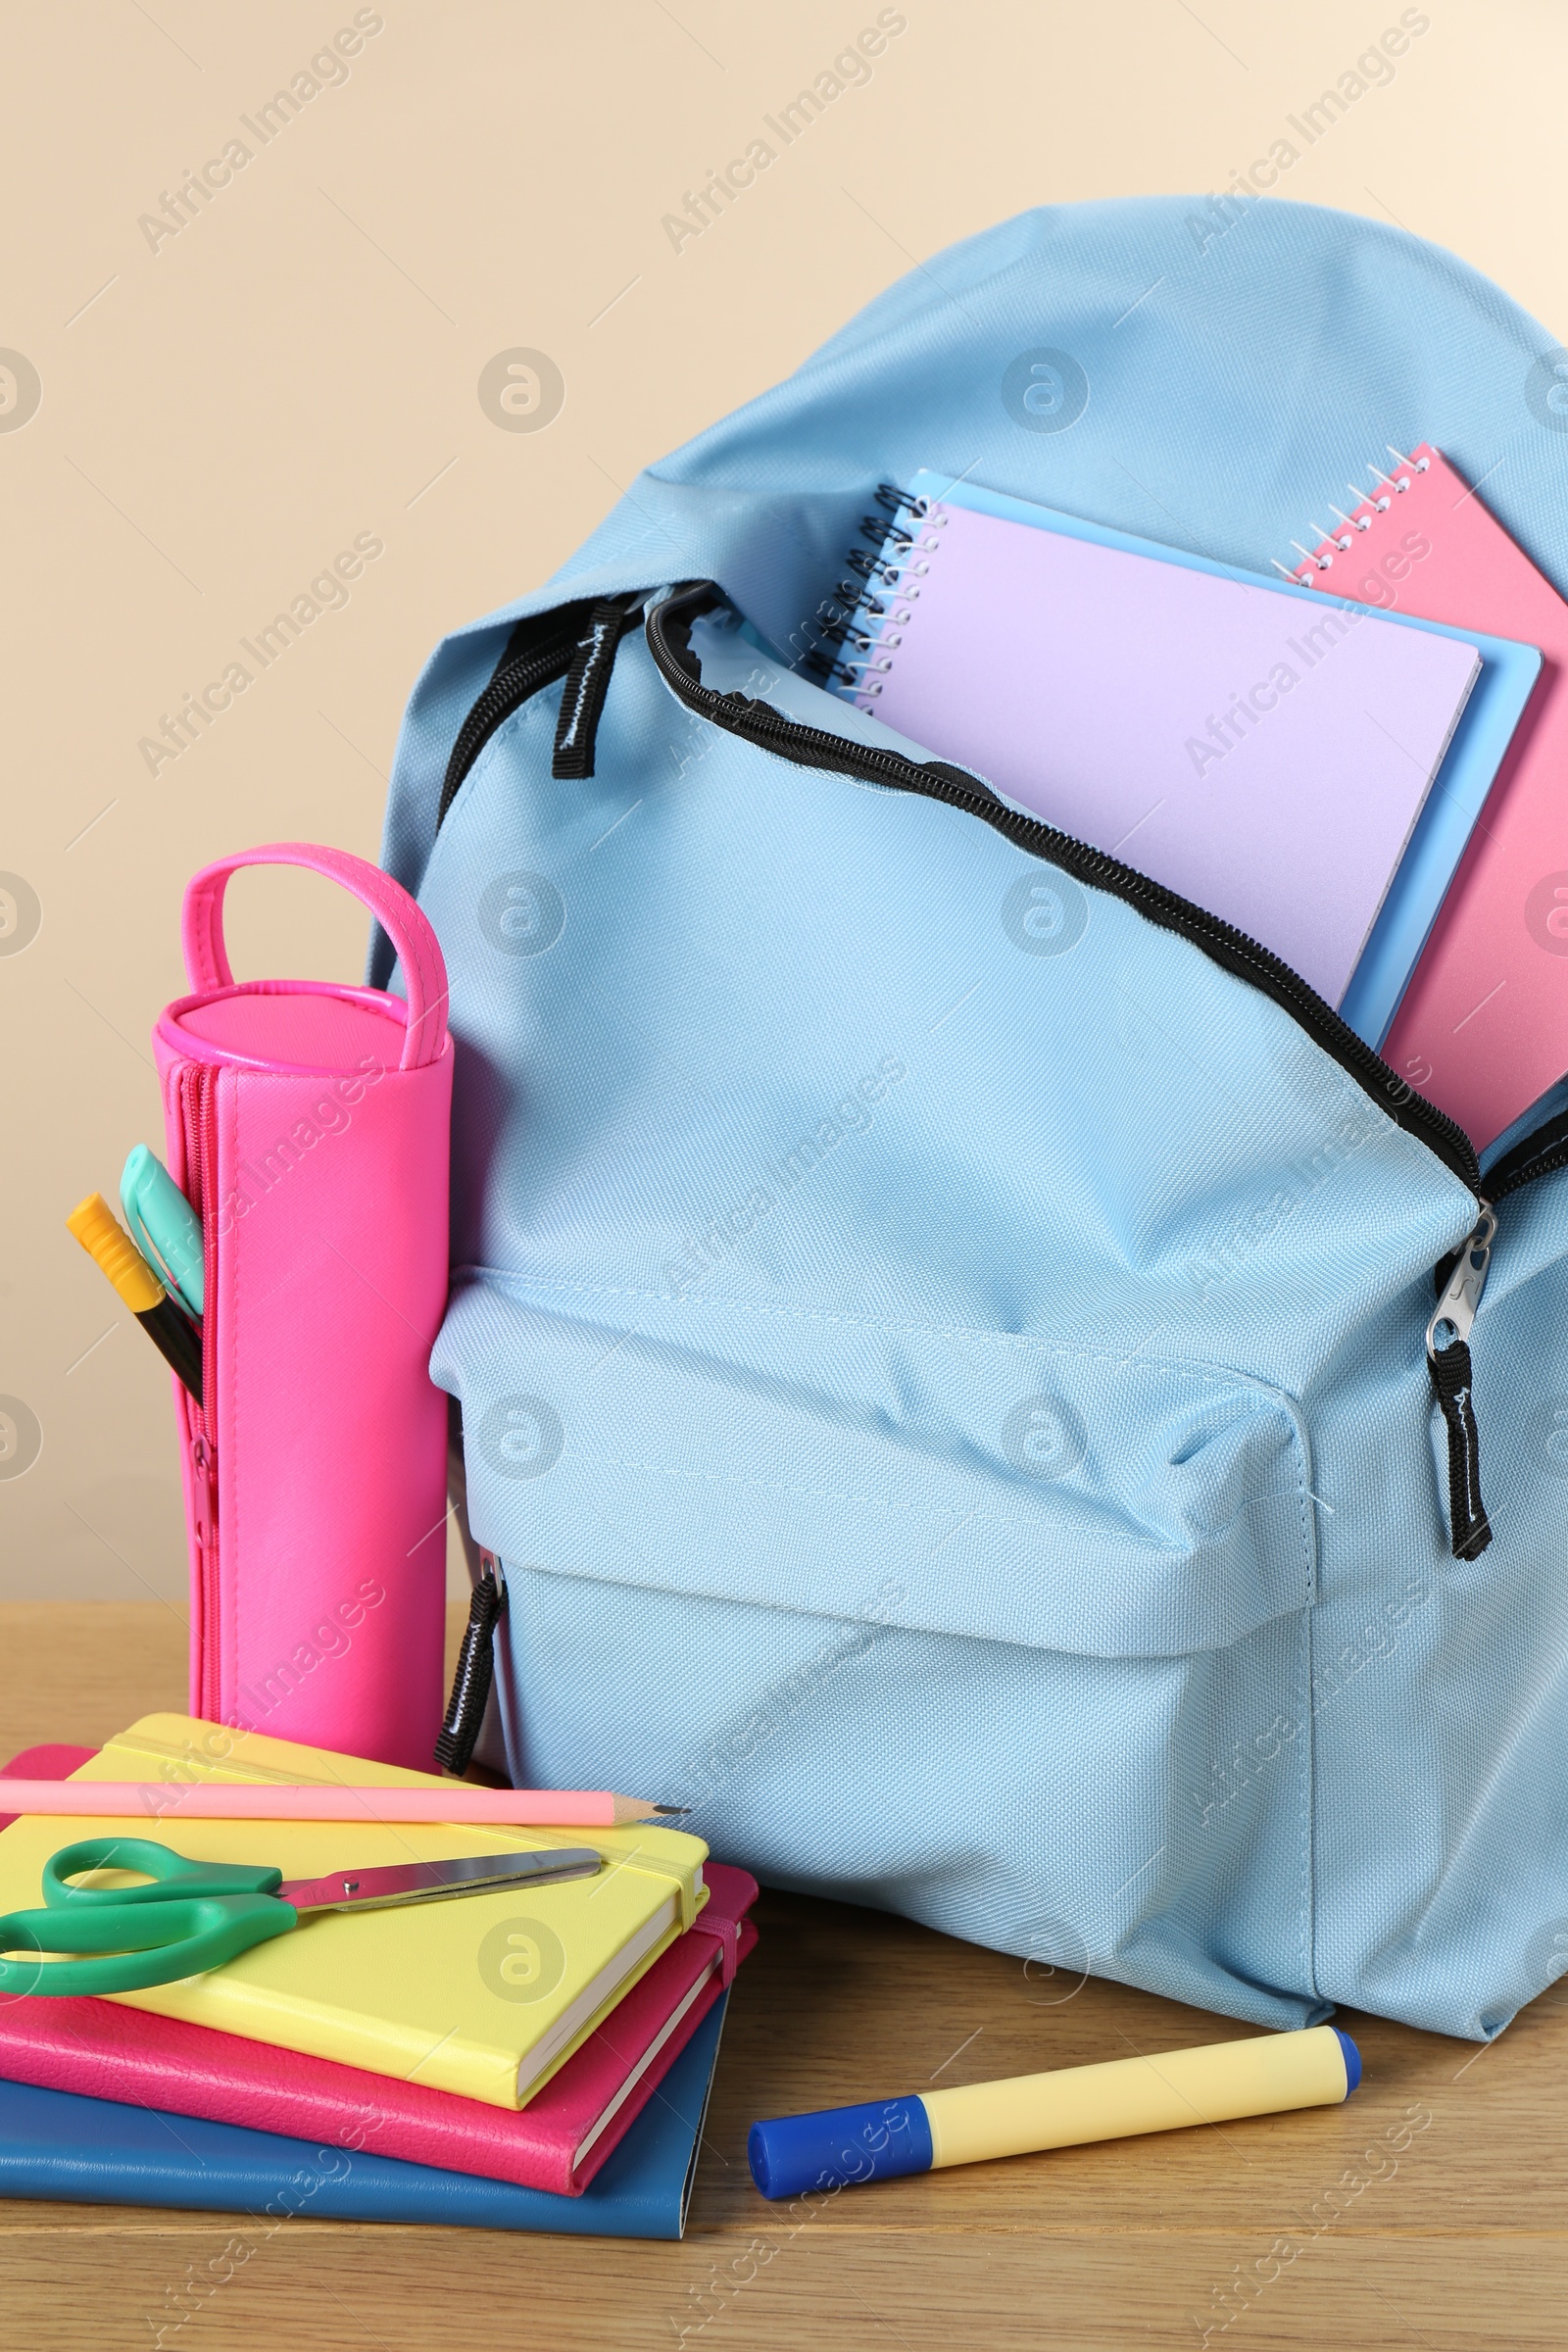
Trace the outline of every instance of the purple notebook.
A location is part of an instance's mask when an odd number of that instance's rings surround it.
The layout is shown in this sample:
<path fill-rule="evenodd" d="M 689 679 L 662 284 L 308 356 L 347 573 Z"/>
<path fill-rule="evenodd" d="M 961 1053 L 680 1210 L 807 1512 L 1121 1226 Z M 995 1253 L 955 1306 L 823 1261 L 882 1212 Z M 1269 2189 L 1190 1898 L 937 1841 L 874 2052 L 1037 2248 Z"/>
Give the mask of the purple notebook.
<path fill-rule="evenodd" d="M 1333 1004 L 1340 1003 L 1481 665 L 1469 643 L 1391 625 L 1366 609 L 1327 603 L 1313 612 L 1279 593 L 940 502 L 919 520 L 900 513 L 916 543 L 902 553 L 896 535 L 884 553 L 890 575 L 871 584 L 846 650 L 858 705 L 932 753 L 976 770 L 1011 801 L 1153 878 L 1270 948 Z M 875 636 L 862 661 L 853 647 L 862 628 Z"/>

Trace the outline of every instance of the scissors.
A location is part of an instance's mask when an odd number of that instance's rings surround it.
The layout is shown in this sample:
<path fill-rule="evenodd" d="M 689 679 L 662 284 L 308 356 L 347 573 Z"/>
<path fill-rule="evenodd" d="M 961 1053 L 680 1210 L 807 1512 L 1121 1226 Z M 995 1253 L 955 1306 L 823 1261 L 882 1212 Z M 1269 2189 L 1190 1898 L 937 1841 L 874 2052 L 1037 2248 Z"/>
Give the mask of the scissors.
<path fill-rule="evenodd" d="M 43 1908 L 0 1915 L 0 1953 L 75 1954 L 55 1960 L 0 1958 L 0 1994 L 107 1994 L 138 1990 L 211 1971 L 318 1912 L 388 1907 L 585 1877 L 599 1871 L 603 1857 L 594 1848 L 552 1848 L 386 1866 L 285 1883 L 277 1867 L 230 1865 L 186 1859 L 159 1842 L 131 1838 L 94 1838 L 67 1845 L 51 1856 L 42 1873 Z M 116 1868 L 147 1874 L 150 1883 L 110 1888 L 82 1887 L 70 1883 L 76 1875 Z"/>

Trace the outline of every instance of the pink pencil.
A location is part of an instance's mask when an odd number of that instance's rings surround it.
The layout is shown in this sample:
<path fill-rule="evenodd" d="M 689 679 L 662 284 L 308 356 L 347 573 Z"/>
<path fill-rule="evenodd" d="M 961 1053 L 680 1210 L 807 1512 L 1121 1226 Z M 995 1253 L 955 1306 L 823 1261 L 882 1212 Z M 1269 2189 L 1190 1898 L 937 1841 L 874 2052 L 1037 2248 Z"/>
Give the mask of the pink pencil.
<path fill-rule="evenodd" d="M 270 1784 L 153 1783 L 0 1779 L 0 1813 L 141 1820 L 243 1820 L 517 1827 L 606 1828 L 677 1816 L 683 1809 L 647 1803 L 612 1792 L 496 1789 L 456 1782 L 447 1787 L 341 1786 Z"/>

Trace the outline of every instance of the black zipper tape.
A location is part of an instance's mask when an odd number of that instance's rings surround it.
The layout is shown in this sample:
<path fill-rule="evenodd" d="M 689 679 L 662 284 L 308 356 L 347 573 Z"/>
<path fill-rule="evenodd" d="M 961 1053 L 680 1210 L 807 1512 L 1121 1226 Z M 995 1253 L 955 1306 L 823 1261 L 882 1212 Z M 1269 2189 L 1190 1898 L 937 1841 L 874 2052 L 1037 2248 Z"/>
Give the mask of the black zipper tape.
<path fill-rule="evenodd" d="M 1418 1138 L 1479 1199 L 1479 1169 L 1475 1150 L 1463 1129 L 1409 1086 L 1289 966 L 1251 938 L 1109 856 L 1011 808 L 975 777 L 942 760 L 922 763 L 790 720 L 764 703 L 705 687 L 690 643 L 691 621 L 727 601 L 715 583 L 686 582 L 648 614 L 647 639 L 656 665 L 682 704 L 735 736 L 802 764 L 938 799 L 979 817 L 1022 850 L 1123 901 L 1159 925 L 1190 940 L 1223 967 L 1253 984 L 1278 1003 L 1396 1123 Z"/>
<path fill-rule="evenodd" d="M 1247 935 L 1112 858 L 1010 808 L 978 779 L 945 761 L 921 763 L 792 721 L 765 704 L 704 687 L 690 642 L 691 621 L 725 600 L 714 582 L 689 582 L 648 614 L 647 635 L 654 662 L 679 700 L 719 727 L 786 759 L 945 801 L 979 817 L 1020 848 L 1132 906 L 1151 920 L 1190 940 L 1217 963 L 1271 996 L 1394 1121 L 1420 1141 L 1480 1199 L 1480 1171 L 1474 1146 L 1459 1125 L 1410 1088 L 1291 967 Z M 1448 1432 L 1451 1540 L 1455 1557 L 1473 1560 L 1491 1542 L 1492 1531 L 1480 1494 L 1478 1431 L 1472 1402 L 1470 1348 L 1457 1342 L 1428 1360 Z M 1533 1139 L 1516 1171 L 1503 1170 L 1504 1190 L 1568 1162 L 1567 1114 L 1545 1138 Z"/>
<path fill-rule="evenodd" d="M 1453 1557 L 1467 1561 L 1475 1560 L 1490 1544 L 1493 1533 L 1480 1491 L 1479 1437 L 1473 1406 L 1471 1349 L 1466 1342 L 1457 1340 L 1429 1355 L 1433 1388 L 1446 1427 L 1448 1451 L 1450 1535 Z"/>
<path fill-rule="evenodd" d="M 1568 1166 L 1568 1111 L 1559 1113 L 1494 1162 L 1486 1176 L 1486 1194 L 1493 1204 L 1525 1185 Z"/>
<path fill-rule="evenodd" d="M 565 676 L 553 751 L 552 777 L 559 780 L 585 780 L 593 777 L 597 734 L 620 638 L 637 624 L 646 596 L 642 592 L 604 600 L 592 605 Z"/>
<path fill-rule="evenodd" d="M 1376 1104 L 1481 1200 L 1479 1164 L 1470 1137 L 1371 1050 L 1298 975 L 1258 942 L 1120 861 L 1010 807 L 978 777 L 943 760 L 922 762 L 790 719 L 765 703 L 705 687 L 689 639 L 694 619 L 728 603 L 716 582 L 685 581 L 646 615 L 646 637 L 656 667 L 683 706 L 738 739 L 796 763 L 940 800 L 988 823 L 1017 848 L 1124 902 L 1275 1001 Z M 553 776 L 569 781 L 592 776 L 596 737 L 619 641 L 640 617 L 646 591 L 607 599 L 580 600 L 520 621 L 454 743 L 439 802 L 437 828 L 489 738 L 533 693 L 565 678 L 552 762 Z M 1492 1531 L 1480 1494 L 1478 1435 L 1472 1400 L 1470 1347 L 1460 1340 L 1429 1356 L 1434 1387 L 1449 1435 L 1450 1516 L 1455 1556 L 1472 1560 L 1490 1544 Z M 491 1579 L 476 1591 L 437 1756 L 453 1770 L 464 1770 L 478 1735 L 493 1670 L 493 1635 L 506 1592 Z M 1568 1166 L 1568 1113 L 1564 1111 L 1491 1169 L 1486 1190 L 1493 1204 L 1529 1182 Z M 838 591 L 847 604 L 808 666 L 830 678 L 838 666 L 832 650 L 848 632 L 855 585 L 846 579 Z M 871 546 L 857 553 L 856 571 L 873 582 L 895 525 L 867 515 L 863 528 Z M 904 495 L 891 485 L 876 495 L 889 515 Z M 1439 1268 L 1439 1291 L 1456 1258 Z"/>
<path fill-rule="evenodd" d="M 498 1581 L 493 1566 L 487 1564 L 471 1592 L 468 1621 L 464 1632 L 447 1709 L 433 1754 L 439 1767 L 459 1777 L 466 1771 L 481 1731 L 493 1682 L 495 1630 L 507 1604 L 507 1588 Z"/>

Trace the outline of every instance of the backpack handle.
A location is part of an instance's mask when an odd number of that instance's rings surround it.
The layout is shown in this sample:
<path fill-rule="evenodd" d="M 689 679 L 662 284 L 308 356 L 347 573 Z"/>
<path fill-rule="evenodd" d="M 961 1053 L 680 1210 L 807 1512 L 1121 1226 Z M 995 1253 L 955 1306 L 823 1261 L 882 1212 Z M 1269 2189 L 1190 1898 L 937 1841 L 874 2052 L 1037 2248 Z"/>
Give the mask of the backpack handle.
<path fill-rule="evenodd" d="M 223 937 L 222 906 L 227 880 L 240 867 L 261 864 L 294 865 L 315 871 L 344 886 L 368 908 L 392 942 L 404 972 L 407 992 L 405 1038 L 399 1068 L 418 1068 L 438 1059 L 446 1046 L 448 987 L 444 957 L 434 931 L 412 896 L 390 876 L 350 853 L 315 845 L 283 842 L 237 853 L 199 871 L 186 887 L 182 919 L 183 956 L 193 990 L 206 992 L 234 985 Z"/>

